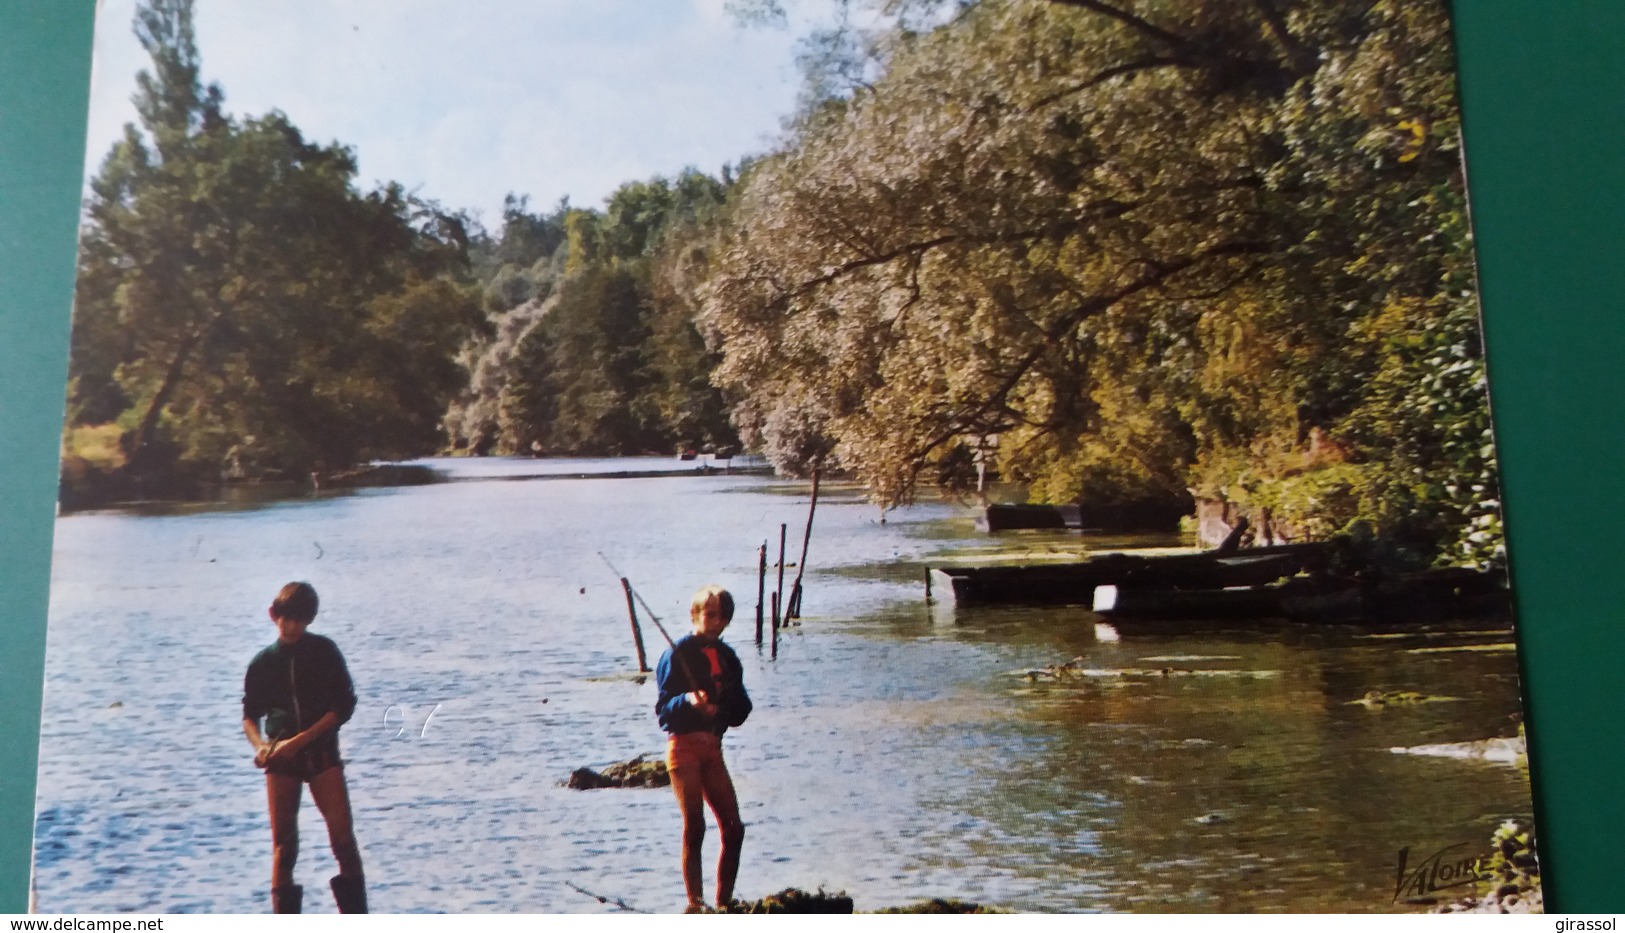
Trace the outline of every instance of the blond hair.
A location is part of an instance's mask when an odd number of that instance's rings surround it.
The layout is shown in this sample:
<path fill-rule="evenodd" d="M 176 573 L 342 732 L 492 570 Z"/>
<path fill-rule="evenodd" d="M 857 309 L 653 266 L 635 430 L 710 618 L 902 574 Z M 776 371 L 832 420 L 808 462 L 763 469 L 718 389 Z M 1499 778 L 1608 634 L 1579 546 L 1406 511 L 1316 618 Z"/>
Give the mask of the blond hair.
<path fill-rule="evenodd" d="M 733 597 L 729 591 L 717 584 L 709 584 L 702 587 L 695 593 L 691 602 L 691 623 L 697 624 L 703 616 L 706 607 L 713 597 L 717 600 L 719 612 L 725 622 L 731 622 L 735 607 Z"/>

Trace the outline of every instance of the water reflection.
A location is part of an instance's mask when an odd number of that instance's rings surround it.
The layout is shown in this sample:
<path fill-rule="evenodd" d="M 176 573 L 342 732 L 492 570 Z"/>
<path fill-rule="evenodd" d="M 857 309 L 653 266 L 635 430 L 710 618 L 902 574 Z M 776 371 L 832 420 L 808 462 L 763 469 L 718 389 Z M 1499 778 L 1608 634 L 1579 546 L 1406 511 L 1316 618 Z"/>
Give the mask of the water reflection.
<path fill-rule="evenodd" d="M 659 749 L 651 686 L 622 676 L 634 666 L 622 594 L 595 552 L 608 552 L 667 622 L 680 627 L 688 594 L 707 579 L 732 587 L 741 605 L 729 638 L 739 649 L 758 712 L 728 741 L 749 833 L 740 894 L 759 896 L 786 886 L 845 888 L 865 909 L 949 895 L 1025 910 L 1390 910 L 1396 850 L 1482 842 L 1502 818 L 1529 812 L 1527 780 L 1511 766 L 1394 755 L 1389 748 L 1511 734 L 1518 709 L 1515 656 L 1506 652 L 1417 650 L 1503 643 L 1504 632 L 1391 637 L 1221 634 L 1096 639 L 1094 615 L 1067 607 L 932 614 L 922 602 L 921 567 L 943 554 L 1078 547 L 1076 536 L 987 538 L 963 507 L 933 502 L 882 517 L 849 489 L 825 485 L 811 546 L 803 624 L 783 632 L 777 661 L 752 645 L 758 547 L 805 520 L 808 487 L 760 476 L 454 483 L 267 502 L 256 508 L 72 515 L 59 524 L 42 739 L 37 884 L 41 910 L 263 910 L 269 846 L 260 784 L 236 725 L 242 665 L 272 634 L 261 607 L 284 579 L 311 578 L 325 596 L 319 624 L 349 655 L 363 701 L 343 740 L 378 910 L 606 911 L 571 884 L 661 911 L 681 905 L 676 811 L 666 791 L 569 791 L 557 785 L 571 770 Z M 1351 702 L 1371 691 L 1413 690 L 1462 700 L 1374 710 Z M 300 875 L 309 883 L 331 869 L 309 812 Z M 1026 675 L 1075 658 L 1088 675 L 1057 679 Z"/>

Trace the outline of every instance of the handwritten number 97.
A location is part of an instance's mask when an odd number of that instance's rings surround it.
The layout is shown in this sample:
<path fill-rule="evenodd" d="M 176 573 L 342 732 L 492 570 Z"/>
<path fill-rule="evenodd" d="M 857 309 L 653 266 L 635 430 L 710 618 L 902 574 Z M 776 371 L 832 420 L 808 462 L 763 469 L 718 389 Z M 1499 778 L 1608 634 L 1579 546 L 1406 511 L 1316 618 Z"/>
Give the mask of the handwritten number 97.
<path fill-rule="evenodd" d="M 406 708 L 397 704 L 392 704 L 383 711 L 383 719 L 386 732 L 392 725 L 397 727 L 392 738 L 401 738 L 406 734 L 407 726 L 407 715 Z M 429 723 L 434 715 L 441 708 L 442 704 L 437 703 L 424 718 L 419 737 L 426 738 Z"/>

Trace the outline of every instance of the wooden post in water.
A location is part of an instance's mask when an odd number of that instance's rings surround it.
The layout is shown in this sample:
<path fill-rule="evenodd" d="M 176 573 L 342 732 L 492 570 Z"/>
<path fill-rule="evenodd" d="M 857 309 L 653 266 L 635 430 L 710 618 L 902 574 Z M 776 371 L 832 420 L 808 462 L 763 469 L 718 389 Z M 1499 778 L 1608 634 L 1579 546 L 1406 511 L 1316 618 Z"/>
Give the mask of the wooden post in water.
<path fill-rule="evenodd" d="M 758 598 L 756 605 L 756 620 L 755 641 L 758 646 L 762 645 L 765 603 L 765 580 L 767 545 L 764 541 L 759 550 Z"/>
<path fill-rule="evenodd" d="M 793 584 L 786 612 L 786 619 L 799 619 L 801 615 L 802 584 L 819 488 L 820 470 L 815 468 L 813 473 L 811 498 L 806 526 L 804 533 L 803 547 L 797 573 Z"/>
<path fill-rule="evenodd" d="M 776 592 L 772 594 L 772 611 L 775 622 L 771 635 L 771 643 L 770 660 L 776 660 L 778 637 L 778 626 L 777 621 L 780 609 L 779 593 Z"/>
<path fill-rule="evenodd" d="M 783 591 L 785 552 L 787 525 L 781 522 L 780 535 L 780 541 L 776 588 L 774 592 L 772 618 L 773 628 L 775 632 L 781 625 L 781 595 Z"/>
<path fill-rule="evenodd" d="M 640 673 L 647 673 L 651 671 L 647 663 L 645 649 L 638 621 L 632 589 L 627 578 L 623 577 L 619 580 L 622 584 L 626 599 L 632 633 L 634 640 Z"/>

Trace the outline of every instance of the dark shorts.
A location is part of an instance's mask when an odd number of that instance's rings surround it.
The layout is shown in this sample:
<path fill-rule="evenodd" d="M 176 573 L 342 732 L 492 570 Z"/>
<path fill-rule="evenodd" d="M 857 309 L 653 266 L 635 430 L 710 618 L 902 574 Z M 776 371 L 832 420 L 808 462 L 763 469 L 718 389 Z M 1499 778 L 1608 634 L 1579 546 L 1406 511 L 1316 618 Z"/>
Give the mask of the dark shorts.
<path fill-rule="evenodd" d="M 342 766 L 336 735 L 329 733 L 304 748 L 291 759 L 267 765 L 266 772 L 307 782 L 329 769 Z"/>

